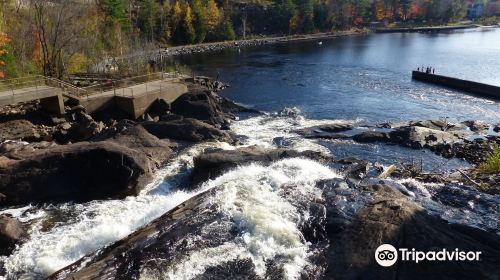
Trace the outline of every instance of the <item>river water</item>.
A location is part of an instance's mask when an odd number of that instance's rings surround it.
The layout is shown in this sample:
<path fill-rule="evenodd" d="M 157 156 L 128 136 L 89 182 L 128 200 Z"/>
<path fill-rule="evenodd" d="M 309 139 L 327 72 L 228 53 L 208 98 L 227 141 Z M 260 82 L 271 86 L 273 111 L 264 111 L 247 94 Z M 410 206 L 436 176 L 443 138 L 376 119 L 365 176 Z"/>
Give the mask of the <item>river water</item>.
<path fill-rule="evenodd" d="M 293 130 L 328 123 L 376 123 L 386 121 L 446 118 L 458 121 L 476 119 L 492 122 L 500 122 L 500 106 L 495 102 L 454 91 L 411 81 L 409 72 L 420 65 L 433 66 L 438 73 L 500 85 L 500 46 L 500 29 L 432 34 L 384 34 L 323 40 L 321 45 L 314 41 L 258 47 L 182 57 L 179 61 L 200 73 L 219 77 L 233 86 L 222 94 L 240 103 L 268 112 L 268 115 L 252 116 L 233 123 L 232 130 L 242 137 L 243 145 L 275 146 L 277 137 L 289 148 L 299 150 L 318 150 L 338 156 L 356 156 L 387 165 L 419 158 L 428 170 L 447 172 L 449 168 L 469 166 L 461 160 L 447 160 L 426 151 L 376 144 L 358 144 L 348 141 L 318 141 L 299 137 Z M 273 261 L 283 267 L 281 279 L 300 279 L 300 271 L 315 265 L 309 258 L 311 247 L 300 237 L 299 224 L 310 218 L 294 202 L 300 200 L 316 200 L 322 193 L 314 186 L 318 180 L 343 177 L 342 171 L 305 159 L 289 159 L 276 162 L 269 167 L 253 164 L 232 170 L 192 191 L 186 191 L 176 188 L 184 184 L 193 164 L 193 157 L 211 148 L 236 149 L 227 143 L 202 143 L 183 151 L 158 172 L 156 179 L 140 195 L 120 200 L 95 201 L 81 204 L 69 203 L 0 210 L 14 216 L 29 225 L 30 238 L 16 249 L 12 255 L 0 258 L 5 279 L 40 279 L 92 252 L 126 236 L 190 197 L 210 188 L 219 188 L 214 200 L 228 221 L 235 223 L 236 237 L 217 247 L 195 250 L 175 264 L 160 268 L 161 274 L 155 276 L 146 270 L 141 273 L 141 279 L 202 279 L 208 268 L 234 260 L 248 258 L 252 261 L 257 277 L 265 278 L 268 261 Z M 500 196 L 487 195 L 467 186 L 446 186 L 438 184 L 425 184 L 410 178 L 402 180 L 390 179 L 388 183 L 397 185 L 431 213 L 453 222 L 472 226 L 499 233 Z M 282 107 L 297 107 L 301 112 L 295 115 L 275 115 Z M 359 209 L 363 202 L 344 202 L 346 208 Z"/>
<path fill-rule="evenodd" d="M 308 118 L 321 119 L 353 119 L 360 118 L 368 122 L 374 122 L 437 118 L 448 118 L 457 120 L 478 119 L 498 122 L 500 118 L 500 105 L 484 98 L 477 98 L 455 91 L 411 80 L 411 71 L 423 66 L 431 66 L 436 69 L 436 73 L 500 86 L 500 28 L 457 31 L 448 33 L 408 33 L 378 34 L 322 40 L 322 45 L 318 45 L 318 40 L 222 51 L 218 53 L 200 54 L 182 57 L 179 62 L 200 73 L 215 77 L 220 72 L 220 79 L 229 83 L 233 87 L 223 92 L 227 97 L 260 110 L 275 111 L 283 107 L 298 107 Z"/>

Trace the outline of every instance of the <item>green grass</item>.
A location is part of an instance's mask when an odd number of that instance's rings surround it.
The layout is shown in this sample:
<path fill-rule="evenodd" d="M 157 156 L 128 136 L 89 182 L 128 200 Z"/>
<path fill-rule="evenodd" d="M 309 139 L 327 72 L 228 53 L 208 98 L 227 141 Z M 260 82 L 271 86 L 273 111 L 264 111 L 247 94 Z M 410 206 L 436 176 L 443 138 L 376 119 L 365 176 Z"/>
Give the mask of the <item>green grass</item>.
<path fill-rule="evenodd" d="M 500 146 L 496 144 L 493 144 L 493 150 L 487 156 L 485 162 L 479 165 L 478 170 L 484 172 L 496 172 L 500 171 Z"/>

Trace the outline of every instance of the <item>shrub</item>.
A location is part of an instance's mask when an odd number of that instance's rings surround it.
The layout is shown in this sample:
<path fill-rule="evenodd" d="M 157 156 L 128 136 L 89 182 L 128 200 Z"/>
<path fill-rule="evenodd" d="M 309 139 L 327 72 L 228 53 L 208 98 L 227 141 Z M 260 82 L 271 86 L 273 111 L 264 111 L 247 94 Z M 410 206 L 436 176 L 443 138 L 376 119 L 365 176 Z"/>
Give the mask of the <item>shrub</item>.
<path fill-rule="evenodd" d="M 487 156 L 485 162 L 481 164 L 478 168 L 480 171 L 485 172 L 496 172 L 500 171 L 500 146 L 496 144 L 493 144 L 493 149 Z"/>

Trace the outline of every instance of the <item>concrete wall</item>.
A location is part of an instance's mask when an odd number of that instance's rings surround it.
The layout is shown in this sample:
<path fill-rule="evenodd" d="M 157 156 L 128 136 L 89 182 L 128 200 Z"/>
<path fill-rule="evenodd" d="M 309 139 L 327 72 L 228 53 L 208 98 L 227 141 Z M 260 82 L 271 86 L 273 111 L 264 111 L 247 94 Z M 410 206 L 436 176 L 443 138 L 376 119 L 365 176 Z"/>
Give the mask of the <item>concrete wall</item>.
<path fill-rule="evenodd" d="M 423 72 L 413 71 L 412 76 L 413 79 L 434 84 L 441 85 L 452 88 L 491 98 L 495 99 L 500 100 L 500 87 L 485 84 L 471 81 L 465 80 L 444 76 L 432 74 L 427 74 Z"/>
<path fill-rule="evenodd" d="M 186 85 L 181 83 L 173 83 L 167 88 L 160 90 L 151 91 L 147 94 L 135 97 L 117 96 L 115 97 L 116 107 L 128 113 L 132 118 L 136 119 L 143 115 L 147 110 L 151 106 L 155 100 L 160 99 L 164 99 L 167 103 L 171 103 L 183 94 L 187 92 L 188 90 Z"/>
<path fill-rule="evenodd" d="M 84 106 L 90 114 L 100 111 L 107 108 L 117 108 L 127 113 L 131 118 L 136 119 L 143 115 L 147 109 L 151 106 L 154 101 L 158 99 L 162 99 L 169 103 L 173 102 L 180 96 L 188 91 L 188 89 L 186 85 L 182 83 L 171 83 L 167 87 L 150 91 L 148 93 L 133 97 L 129 96 L 121 96 L 117 95 L 105 96 L 100 97 L 96 96 L 87 99 L 83 98 L 78 100 L 79 104 Z"/>
<path fill-rule="evenodd" d="M 42 109 L 45 111 L 53 114 L 62 115 L 65 113 L 64 105 L 64 101 L 61 93 L 57 94 L 57 95 L 40 99 L 40 104 Z"/>

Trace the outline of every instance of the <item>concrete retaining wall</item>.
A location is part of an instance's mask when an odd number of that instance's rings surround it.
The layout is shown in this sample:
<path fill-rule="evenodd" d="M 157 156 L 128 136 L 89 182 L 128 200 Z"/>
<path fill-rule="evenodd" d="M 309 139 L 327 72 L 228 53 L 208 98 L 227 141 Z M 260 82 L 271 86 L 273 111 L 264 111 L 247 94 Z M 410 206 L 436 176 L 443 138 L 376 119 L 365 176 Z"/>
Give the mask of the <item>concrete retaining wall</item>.
<path fill-rule="evenodd" d="M 451 77 L 444 76 L 432 74 L 427 74 L 423 72 L 413 71 L 412 76 L 413 79 L 425 82 L 431 83 L 448 87 L 483 96 L 494 99 L 500 100 L 500 87 L 490 85 L 471 81 L 459 79 Z"/>
<path fill-rule="evenodd" d="M 87 99 L 85 98 L 78 100 L 78 103 L 86 108 L 87 112 L 91 114 L 108 108 L 117 108 L 127 113 L 132 118 L 136 119 L 145 113 L 155 100 L 162 99 L 169 103 L 171 103 L 189 90 L 186 85 L 182 83 L 171 83 L 168 87 L 160 89 L 152 90 L 147 93 L 137 96 L 125 96 L 113 95 L 100 97 L 96 96 Z"/>

